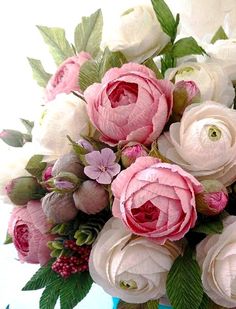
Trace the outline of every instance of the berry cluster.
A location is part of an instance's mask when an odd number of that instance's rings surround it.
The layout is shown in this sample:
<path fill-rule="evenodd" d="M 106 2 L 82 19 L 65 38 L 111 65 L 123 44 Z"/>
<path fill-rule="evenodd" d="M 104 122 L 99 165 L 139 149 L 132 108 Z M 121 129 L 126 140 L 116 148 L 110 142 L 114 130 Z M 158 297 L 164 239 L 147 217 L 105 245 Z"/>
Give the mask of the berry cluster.
<path fill-rule="evenodd" d="M 72 251 L 74 255 L 72 256 L 62 256 L 58 258 L 57 259 L 53 264 L 52 266 L 52 270 L 56 272 L 62 276 L 63 278 L 67 278 L 71 275 L 80 272 L 88 271 L 88 262 L 91 249 L 91 246 L 77 246 L 74 240 L 66 240 L 64 243 L 64 248 Z"/>

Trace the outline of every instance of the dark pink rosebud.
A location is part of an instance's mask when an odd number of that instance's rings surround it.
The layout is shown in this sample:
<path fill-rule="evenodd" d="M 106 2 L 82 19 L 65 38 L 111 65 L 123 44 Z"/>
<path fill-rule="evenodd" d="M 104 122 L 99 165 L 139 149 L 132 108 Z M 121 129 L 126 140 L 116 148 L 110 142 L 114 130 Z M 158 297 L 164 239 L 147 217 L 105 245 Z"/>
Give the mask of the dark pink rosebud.
<path fill-rule="evenodd" d="M 226 189 L 223 184 L 216 180 L 205 180 L 201 182 L 204 187 L 204 192 L 197 195 L 196 198 L 197 206 L 197 210 L 198 212 L 208 216 L 212 216 L 216 215 L 220 213 L 224 210 L 227 205 L 228 201 L 228 194 Z"/>
<path fill-rule="evenodd" d="M 95 214 L 103 210 L 108 204 L 109 198 L 108 193 L 104 188 L 103 186 L 99 184 L 96 181 L 88 180 L 84 182 L 83 182 L 79 189 L 73 193 L 73 197 L 75 204 L 76 208 L 88 214 Z"/>
<path fill-rule="evenodd" d="M 52 170 L 53 166 L 48 166 L 43 172 L 42 176 L 42 180 L 45 181 L 46 181 L 53 177 L 52 174 Z"/>
<path fill-rule="evenodd" d="M 131 164 L 135 162 L 135 161 L 138 157 L 147 156 L 148 154 L 144 147 L 140 144 L 136 143 L 128 143 L 123 149 L 122 151 L 121 158 L 122 165 L 126 168 L 130 166 Z"/>

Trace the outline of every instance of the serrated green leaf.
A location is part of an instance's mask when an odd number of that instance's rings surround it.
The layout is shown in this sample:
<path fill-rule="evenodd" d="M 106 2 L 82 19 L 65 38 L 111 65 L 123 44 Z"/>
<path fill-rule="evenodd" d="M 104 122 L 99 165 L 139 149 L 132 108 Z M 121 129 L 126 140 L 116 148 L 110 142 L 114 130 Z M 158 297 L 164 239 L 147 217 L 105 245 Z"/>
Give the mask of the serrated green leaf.
<path fill-rule="evenodd" d="M 34 155 L 28 162 L 25 168 L 31 175 L 37 177 L 37 178 L 41 178 L 43 170 L 45 169 L 47 164 L 44 162 L 42 162 L 43 158 L 43 155 Z"/>
<path fill-rule="evenodd" d="M 25 143 L 24 134 L 16 130 L 8 129 L 4 129 L 0 134 L 0 139 L 10 146 L 15 147 L 22 147 L 24 144 Z"/>
<path fill-rule="evenodd" d="M 6 244 L 10 244 L 14 241 L 13 240 L 10 234 L 8 233 L 7 232 L 6 237 L 4 242 L 5 246 Z"/>
<path fill-rule="evenodd" d="M 128 62 L 127 61 L 123 55 L 119 52 L 111 52 L 107 47 L 99 58 L 95 60 L 91 60 L 86 62 L 81 66 L 79 76 L 79 84 L 82 91 L 84 91 L 91 85 L 95 83 L 99 83 L 106 72 L 111 68 L 116 67 L 121 67 L 124 63 Z"/>
<path fill-rule="evenodd" d="M 46 72 L 40 60 L 35 59 L 31 58 L 27 57 L 29 58 L 27 58 L 32 70 L 33 76 L 33 77 L 37 82 L 40 87 L 44 87 L 45 88 L 48 82 L 52 75 Z"/>
<path fill-rule="evenodd" d="M 62 278 L 58 278 L 58 279 L 52 282 L 51 284 L 47 285 L 43 292 L 41 296 L 39 306 L 40 304 L 40 309 L 54 309 L 56 303 L 58 298 L 59 298 L 61 288 L 64 284 L 64 280 Z"/>
<path fill-rule="evenodd" d="M 183 57 L 189 55 L 201 55 L 205 54 L 205 53 L 204 49 L 200 46 L 198 44 L 194 38 L 192 37 L 186 37 L 188 38 L 183 38 L 177 41 L 173 46 L 171 51 L 171 55 L 175 58 L 178 58 Z"/>
<path fill-rule="evenodd" d="M 93 281 L 92 281 L 91 277 L 88 272 L 83 272 L 85 273 L 81 273 L 73 275 L 67 279 L 66 278 L 65 284 L 61 287 L 60 296 L 60 305 L 61 309 L 71 309 L 73 308 L 86 296 L 90 289 Z"/>
<path fill-rule="evenodd" d="M 222 26 L 221 25 L 214 35 L 211 40 L 211 44 L 214 44 L 216 41 L 221 40 L 227 40 L 228 38 L 228 37 L 224 30 Z"/>
<path fill-rule="evenodd" d="M 219 218 L 215 218 L 217 219 L 207 222 L 203 222 L 196 226 L 192 229 L 194 232 L 203 233 L 207 235 L 215 234 L 219 234 L 222 233 L 224 227 L 223 224 L 222 220 Z"/>
<path fill-rule="evenodd" d="M 151 0 L 153 8 L 156 14 L 158 20 L 161 26 L 163 31 L 170 37 L 173 43 L 176 37 L 178 24 L 179 24 L 179 15 L 177 15 L 176 21 L 171 11 L 168 6 L 165 2 L 164 0 Z"/>
<path fill-rule="evenodd" d="M 54 261 L 54 259 L 51 259 L 48 264 L 39 268 L 39 269 L 26 284 L 22 289 L 22 291 L 36 290 L 39 289 L 43 288 L 55 280 L 57 280 L 58 275 L 51 269 L 51 266 Z"/>
<path fill-rule="evenodd" d="M 75 32 L 74 38 L 75 42 L 75 46 L 78 52 L 83 51 L 89 52 L 93 57 L 97 57 L 96 56 L 100 50 L 100 47 L 102 36 L 103 20 L 101 8 L 94 13 L 88 17 L 82 17 L 82 20 L 80 24 L 76 27 Z"/>
<path fill-rule="evenodd" d="M 44 26 L 37 26 L 45 42 L 49 47 L 50 52 L 56 64 L 59 65 L 68 58 L 74 55 L 73 50 L 71 46 L 67 40 L 65 36 L 65 32 L 64 29 L 60 28 L 51 28 Z"/>
<path fill-rule="evenodd" d="M 192 257 L 191 251 L 187 251 L 184 255 L 177 258 L 172 266 L 167 278 L 167 295 L 170 301 L 172 306 L 176 309 L 199 309 L 203 296 L 203 288 L 201 280 L 201 275 L 199 266 L 196 261 Z"/>
<path fill-rule="evenodd" d="M 209 305 L 210 301 L 209 297 L 204 293 L 203 296 L 201 303 L 199 307 L 199 309 L 209 309 Z"/>
<path fill-rule="evenodd" d="M 155 74 L 157 79 L 163 79 L 163 77 L 161 73 L 155 63 L 153 59 L 151 58 L 150 58 L 144 62 L 143 65 L 144 65 L 152 70 Z"/>

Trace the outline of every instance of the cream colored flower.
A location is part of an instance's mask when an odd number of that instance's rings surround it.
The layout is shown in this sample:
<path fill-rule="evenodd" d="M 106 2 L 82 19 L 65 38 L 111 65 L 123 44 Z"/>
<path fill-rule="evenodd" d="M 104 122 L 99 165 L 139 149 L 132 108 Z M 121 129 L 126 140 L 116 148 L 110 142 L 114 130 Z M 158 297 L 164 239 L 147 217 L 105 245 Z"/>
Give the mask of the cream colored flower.
<path fill-rule="evenodd" d="M 158 21 L 152 6 L 147 4 L 143 4 L 128 9 L 122 12 L 120 16 L 113 16 L 113 25 L 109 18 L 109 23 L 105 24 L 104 34 L 106 34 L 104 40 L 103 45 L 108 47 L 111 51 L 118 51 L 122 52 L 128 61 L 136 62 L 140 63 L 155 53 L 159 51 L 168 43 L 170 39 L 163 31 Z"/>
<path fill-rule="evenodd" d="M 167 70 L 166 74 L 166 78 L 176 83 L 183 80 L 186 81 L 194 81 L 199 89 L 201 96 L 201 102 L 205 101 L 210 100 L 216 101 L 228 106 L 232 106 L 235 96 L 235 92 L 231 81 L 219 64 L 211 62 L 212 63 L 205 63 L 185 62 L 175 68 Z"/>
<path fill-rule="evenodd" d="M 216 102 L 208 101 L 203 103 L 192 104 L 186 109 L 180 122 L 174 123 L 171 125 L 168 133 L 164 133 L 158 140 L 158 147 L 161 154 L 170 160 L 179 165 L 184 169 L 199 179 L 214 179 L 218 180 L 227 186 L 233 183 L 236 179 L 236 111 Z"/>
<path fill-rule="evenodd" d="M 236 218 L 233 216 L 229 216 L 224 223 L 224 228 L 223 233 L 206 237 L 197 247 L 197 260 L 202 270 L 202 280 L 204 289 L 208 296 L 217 304 L 226 308 L 235 308 L 236 306 L 236 252 Z"/>
<path fill-rule="evenodd" d="M 68 134 L 75 142 L 81 138 L 80 134 L 89 134 L 89 120 L 86 109 L 86 103 L 74 95 L 59 94 L 56 99 L 47 104 L 43 111 L 38 123 L 36 123 L 32 133 L 33 135 L 33 141 L 37 146 L 37 152 L 45 156 L 44 160 L 51 161 L 57 159 L 71 150 L 71 145 L 67 138 Z"/>
<path fill-rule="evenodd" d="M 112 217 L 105 225 L 92 249 L 90 257 L 89 266 L 90 273 L 94 281 L 101 286 L 108 293 L 113 296 L 118 297 L 129 303 L 143 303 L 151 299 L 158 299 L 166 293 L 166 280 L 168 272 L 177 256 L 181 253 L 179 249 L 175 243 L 167 242 L 162 246 L 154 243 L 143 237 L 137 237 L 131 234 L 124 226 L 121 220 Z"/>

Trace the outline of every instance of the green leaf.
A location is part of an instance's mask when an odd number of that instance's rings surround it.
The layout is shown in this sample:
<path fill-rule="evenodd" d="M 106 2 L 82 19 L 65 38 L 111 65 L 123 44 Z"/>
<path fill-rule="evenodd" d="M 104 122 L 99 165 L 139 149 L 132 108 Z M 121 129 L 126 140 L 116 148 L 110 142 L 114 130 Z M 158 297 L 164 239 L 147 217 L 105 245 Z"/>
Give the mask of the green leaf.
<path fill-rule="evenodd" d="M 4 244 L 10 244 L 14 241 L 13 240 L 10 234 L 8 233 L 7 232 L 6 238 L 4 242 Z"/>
<path fill-rule="evenodd" d="M 188 37 L 179 40 L 173 45 L 171 53 L 174 58 L 178 58 L 183 57 L 189 55 L 194 55 L 205 54 L 205 53 L 204 49 L 200 46 L 198 44 L 194 38 L 192 37 Z"/>
<path fill-rule="evenodd" d="M 74 151 L 78 156 L 87 154 L 89 152 L 86 149 L 71 139 L 70 136 L 67 135 L 67 138 L 70 142 L 72 146 Z"/>
<path fill-rule="evenodd" d="M 175 60 L 170 53 L 166 53 L 166 54 L 162 56 L 161 61 L 161 72 L 163 76 L 164 76 L 167 69 L 172 68 L 176 66 L 176 62 Z"/>
<path fill-rule="evenodd" d="M 41 178 L 43 170 L 45 169 L 47 165 L 46 162 L 42 162 L 43 158 L 43 155 L 34 155 L 28 162 L 25 168 L 31 175 L 37 177 L 37 178 Z"/>
<path fill-rule="evenodd" d="M 0 137 L 2 140 L 3 141 L 10 146 L 15 147 L 22 147 L 24 144 L 25 143 L 24 134 L 18 131 L 10 129 L 5 129 L 0 133 Z"/>
<path fill-rule="evenodd" d="M 156 300 L 152 300 L 145 303 L 139 304 L 133 304 L 127 303 L 121 300 L 120 300 L 118 304 L 117 309 L 157 309 L 158 307 L 159 302 Z"/>
<path fill-rule="evenodd" d="M 153 59 L 151 58 L 150 58 L 144 62 L 143 65 L 144 65 L 150 69 L 155 73 L 157 79 L 163 79 L 163 77 L 161 73 L 155 63 Z"/>
<path fill-rule="evenodd" d="M 204 293 L 203 296 L 201 303 L 199 307 L 199 309 L 209 309 L 209 305 L 210 301 L 209 296 L 208 298 L 207 294 Z"/>
<path fill-rule="evenodd" d="M 27 131 L 27 133 L 31 134 L 32 130 L 34 126 L 34 122 L 21 118 L 20 119 L 22 123 L 25 127 Z"/>
<path fill-rule="evenodd" d="M 96 56 L 100 50 L 100 47 L 102 36 L 103 20 L 101 8 L 94 13 L 88 17 L 82 17 L 82 22 L 76 27 L 75 32 L 74 38 L 75 42 L 75 46 L 78 52 L 83 51 L 89 52 L 93 57 L 97 57 Z"/>
<path fill-rule="evenodd" d="M 86 296 L 90 289 L 93 281 L 92 281 L 91 277 L 88 272 L 84 272 L 77 274 L 73 275 L 67 279 L 66 280 L 64 285 L 62 285 L 60 293 L 60 308 L 63 309 L 71 309 L 73 308 Z"/>
<path fill-rule="evenodd" d="M 56 64 L 59 65 L 68 58 L 74 55 L 73 50 L 71 46 L 67 40 L 65 36 L 65 32 L 64 29 L 60 28 L 51 28 L 44 26 L 37 26 L 45 42 L 49 47 L 50 52 L 53 57 Z"/>
<path fill-rule="evenodd" d="M 215 234 L 219 234 L 222 233 L 224 226 L 223 228 L 223 223 L 221 219 L 219 218 L 216 219 L 208 222 L 203 222 L 196 226 L 192 229 L 194 232 L 203 233 L 207 235 Z"/>
<path fill-rule="evenodd" d="M 95 83 L 99 83 L 106 72 L 111 68 L 116 67 L 121 67 L 124 63 L 128 62 L 127 61 L 123 55 L 119 52 L 112 52 L 107 48 L 106 48 L 103 53 L 98 59 L 88 61 L 83 64 L 80 69 L 79 80 L 79 84 L 82 91 L 86 90 L 89 86 Z"/>
<path fill-rule="evenodd" d="M 161 26 L 163 31 L 170 37 L 172 42 L 174 42 L 175 38 L 176 38 L 177 30 L 179 22 L 179 16 L 178 14 L 175 21 L 175 19 L 171 11 L 168 6 L 165 2 L 164 0 L 151 0 L 153 8 L 156 14 L 158 20 Z"/>
<path fill-rule="evenodd" d="M 54 259 L 51 259 L 47 265 L 41 267 L 32 277 L 26 284 L 23 288 L 22 291 L 36 290 L 44 287 L 49 284 L 55 280 L 57 280 L 58 276 L 51 268 L 51 266 L 54 261 Z"/>
<path fill-rule="evenodd" d="M 64 284 L 64 280 L 60 277 L 59 278 L 51 283 L 52 284 L 47 285 L 42 294 L 40 300 L 40 309 L 54 309 L 56 303 L 58 298 L 59 298 L 61 288 L 63 285 Z"/>
<path fill-rule="evenodd" d="M 45 88 L 48 82 L 52 75 L 46 72 L 40 60 L 35 59 L 31 58 L 27 57 L 29 58 L 27 58 L 32 70 L 33 76 L 33 77 L 37 82 L 40 87 L 44 87 Z"/>
<path fill-rule="evenodd" d="M 189 249 L 184 255 L 177 258 L 172 266 L 167 278 L 167 295 L 170 301 L 172 306 L 176 309 L 199 309 L 203 296 L 203 289 L 201 279 L 201 275 L 199 266 L 196 261 L 192 258 L 192 254 Z"/>
<path fill-rule="evenodd" d="M 222 26 L 221 25 L 214 35 L 211 40 L 211 44 L 214 44 L 216 41 L 221 40 L 227 40 L 228 38 L 228 37 L 224 30 Z"/>

